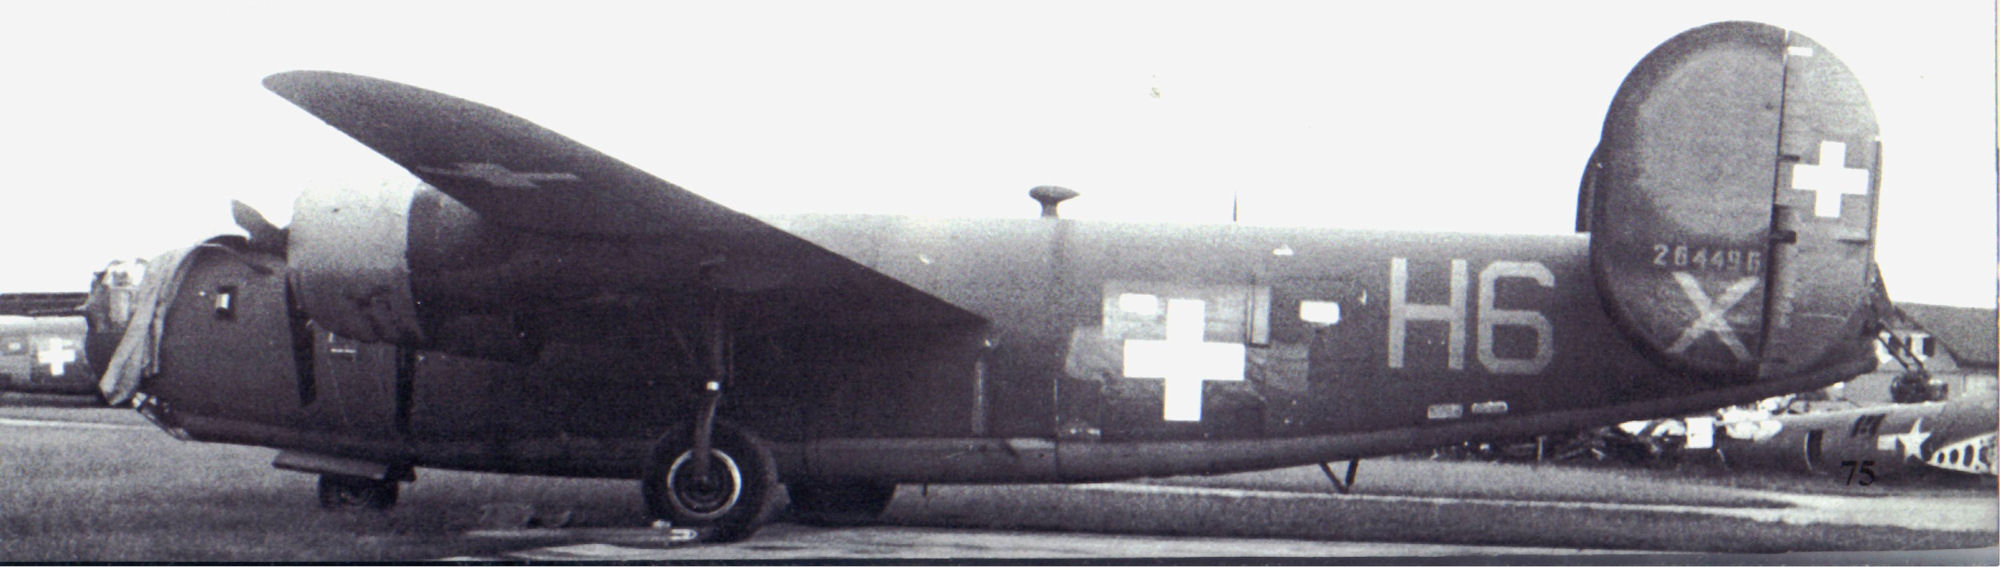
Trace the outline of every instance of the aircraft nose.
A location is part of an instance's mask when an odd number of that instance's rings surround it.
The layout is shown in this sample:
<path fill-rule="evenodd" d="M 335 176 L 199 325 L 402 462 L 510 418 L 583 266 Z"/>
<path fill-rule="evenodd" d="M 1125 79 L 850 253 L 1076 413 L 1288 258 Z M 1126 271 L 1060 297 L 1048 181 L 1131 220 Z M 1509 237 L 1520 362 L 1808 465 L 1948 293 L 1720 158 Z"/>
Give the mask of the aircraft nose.
<path fill-rule="evenodd" d="M 88 325 L 84 347 L 85 358 L 100 377 L 100 390 L 108 403 L 123 404 L 137 387 L 137 369 L 119 367 L 121 361 L 114 359 L 119 347 L 142 307 L 150 309 L 151 305 L 142 306 L 140 290 L 146 279 L 150 262 L 142 259 L 114 260 L 94 276 L 89 297 L 82 309 Z"/>
<path fill-rule="evenodd" d="M 94 274 L 88 298 L 82 307 L 88 326 L 84 347 L 85 357 L 91 368 L 101 372 L 106 369 L 133 315 L 138 287 L 143 278 L 147 262 L 143 260 L 113 260 L 102 270 Z"/>

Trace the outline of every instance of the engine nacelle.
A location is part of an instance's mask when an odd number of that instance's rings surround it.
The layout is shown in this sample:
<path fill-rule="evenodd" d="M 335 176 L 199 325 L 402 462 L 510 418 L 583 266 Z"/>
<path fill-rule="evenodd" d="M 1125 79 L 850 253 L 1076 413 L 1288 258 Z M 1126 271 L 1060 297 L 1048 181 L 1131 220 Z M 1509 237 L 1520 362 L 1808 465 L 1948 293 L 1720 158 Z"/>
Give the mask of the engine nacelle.
<path fill-rule="evenodd" d="M 408 210 L 415 189 L 409 186 L 387 186 L 378 191 L 363 192 L 350 190 L 306 191 L 297 199 L 286 252 L 295 307 L 337 334 L 362 341 L 420 345 L 425 339 L 411 287 L 408 261 Z"/>
<path fill-rule="evenodd" d="M 429 187 L 416 183 L 369 192 L 342 190 L 305 192 L 297 201 L 286 250 L 294 308 L 334 333 L 361 341 L 392 343 L 480 358 L 524 362 L 534 359 L 541 346 L 515 313 L 499 310 L 478 310 L 468 306 L 493 302 L 472 300 L 435 285 L 426 285 L 437 274 L 470 265 L 503 263 L 505 239 L 483 234 L 478 216 Z"/>
<path fill-rule="evenodd" d="M 1879 177 L 1877 125 L 1859 83 L 1842 63 L 1806 37 L 1764 24 L 1729 22 L 1695 28 L 1660 45 L 1631 71 L 1610 105 L 1600 143 L 1585 171 L 1579 224 L 1591 231 L 1592 270 L 1607 311 L 1638 348 L 1668 367 L 1729 382 L 1811 370 L 1863 338 L 1873 295 L 1873 234 Z"/>

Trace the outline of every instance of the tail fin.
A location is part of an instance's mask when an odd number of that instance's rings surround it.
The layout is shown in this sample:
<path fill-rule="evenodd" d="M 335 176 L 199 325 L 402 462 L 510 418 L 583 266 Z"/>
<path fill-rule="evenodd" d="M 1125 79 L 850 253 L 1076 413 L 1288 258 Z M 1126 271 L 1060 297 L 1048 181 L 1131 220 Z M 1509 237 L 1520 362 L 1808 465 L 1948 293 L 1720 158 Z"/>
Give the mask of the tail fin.
<path fill-rule="evenodd" d="M 1859 83 L 1845 65 L 1807 37 L 1762 23 L 1724 22 L 1691 29 L 1663 43 L 1631 70 L 1609 108 L 1600 144 L 1586 170 L 1579 225 L 1592 231 L 1592 271 L 1608 312 L 1639 348 L 1669 367 L 1731 382 L 1789 374 L 1821 366 L 1865 334 L 1873 288 L 1873 243 L 1880 170 L 1880 148 L 1876 120 Z"/>

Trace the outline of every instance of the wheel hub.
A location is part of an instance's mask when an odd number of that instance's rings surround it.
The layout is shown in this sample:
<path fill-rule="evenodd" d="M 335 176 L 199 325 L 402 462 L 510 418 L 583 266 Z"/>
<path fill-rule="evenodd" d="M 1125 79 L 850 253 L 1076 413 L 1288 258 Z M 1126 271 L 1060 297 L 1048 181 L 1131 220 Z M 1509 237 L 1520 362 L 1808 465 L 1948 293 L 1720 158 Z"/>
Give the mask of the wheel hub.
<path fill-rule="evenodd" d="M 726 453 L 712 450 L 709 470 L 707 476 L 696 476 L 692 471 L 693 452 L 683 452 L 674 462 L 666 476 L 667 491 L 678 508 L 697 516 L 718 516 L 732 509 L 742 494 L 742 474 L 737 464 Z"/>

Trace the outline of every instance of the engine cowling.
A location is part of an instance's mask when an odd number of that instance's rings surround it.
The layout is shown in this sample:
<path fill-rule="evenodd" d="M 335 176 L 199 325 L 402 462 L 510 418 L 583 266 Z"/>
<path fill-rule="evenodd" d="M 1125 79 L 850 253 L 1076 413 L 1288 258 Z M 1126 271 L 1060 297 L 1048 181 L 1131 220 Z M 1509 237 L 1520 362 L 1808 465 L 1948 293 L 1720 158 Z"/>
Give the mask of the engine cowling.
<path fill-rule="evenodd" d="M 426 341 L 410 284 L 410 268 L 407 261 L 410 203 L 415 191 L 413 187 L 392 185 L 370 192 L 348 190 L 306 191 L 297 200 L 286 253 L 295 308 L 309 315 L 316 322 L 338 334 L 361 341 L 420 344 Z"/>
<path fill-rule="evenodd" d="M 347 190 L 307 191 L 297 199 L 286 252 L 294 309 L 337 334 L 362 341 L 398 344 L 480 358 L 522 362 L 533 360 L 542 346 L 518 313 L 493 306 L 503 298 L 480 297 L 476 289 L 468 294 L 432 283 L 438 274 L 483 265 L 497 265 L 507 261 L 505 232 L 487 227 L 472 212 L 429 187 L 415 183 L 366 192 Z"/>

